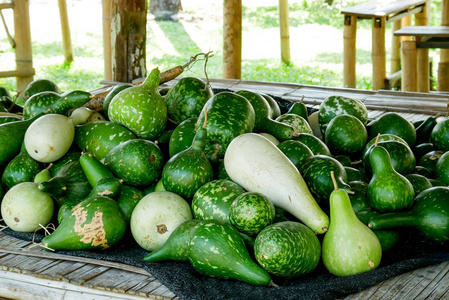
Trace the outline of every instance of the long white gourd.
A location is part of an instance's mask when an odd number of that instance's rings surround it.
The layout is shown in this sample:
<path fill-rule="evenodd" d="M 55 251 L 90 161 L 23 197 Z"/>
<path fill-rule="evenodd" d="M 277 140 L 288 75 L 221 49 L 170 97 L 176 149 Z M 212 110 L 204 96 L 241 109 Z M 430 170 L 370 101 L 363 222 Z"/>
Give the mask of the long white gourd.
<path fill-rule="evenodd" d="M 227 173 L 231 179 L 248 191 L 261 193 L 271 200 L 274 205 L 284 209 L 293 215 L 318 234 L 325 233 L 329 225 L 329 218 L 322 210 L 312 195 L 302 176 L 294 165 L 274 144 L 264 137 L 255 133 L 247 133 L 239 136 L 230 143 L 226 151 L 224 159 L 224 165 Z"/>

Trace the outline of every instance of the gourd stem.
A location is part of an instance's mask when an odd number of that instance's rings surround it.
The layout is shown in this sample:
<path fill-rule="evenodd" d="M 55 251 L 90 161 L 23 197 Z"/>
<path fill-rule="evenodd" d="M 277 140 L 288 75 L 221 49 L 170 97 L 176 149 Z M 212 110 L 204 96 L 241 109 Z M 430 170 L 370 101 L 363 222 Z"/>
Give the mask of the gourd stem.
<path fill-rule="evenodd" d="M 385 229 L 389 229 L 399 227 L 415 227 L 418 223 L 416 216 L 410 212 L 394 212 L 392 213 L 387 213 L 371 218 L 367 226 L 375 230 Z"/>

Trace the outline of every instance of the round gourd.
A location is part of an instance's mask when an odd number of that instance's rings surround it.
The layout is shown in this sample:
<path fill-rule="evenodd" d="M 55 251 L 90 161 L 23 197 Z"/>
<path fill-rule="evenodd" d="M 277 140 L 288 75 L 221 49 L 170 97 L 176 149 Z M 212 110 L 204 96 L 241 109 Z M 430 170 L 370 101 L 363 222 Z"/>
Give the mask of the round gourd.
<path fill-rule="evenodd" d="M 296 129 L 299 133 L 304 133 L 313 134 L 313 131 L 309 124 L 307 120 L 300 116 L 293 114 L 284 114 L 280 116 L 275 120 L 289 125 L 290 125 Z"/>
<path fill-rule="evenodd" d="M 269 225 L 273 222 L 275 215 L 275 206 L 263 195 L 256 192 L 246 192 L 236 197 L 229 210 L 229 219 L 232 225 L 238 229 L 239 231 L 250 235 L 257 234 L 265 227 Z"/>
<path fill-rule="evenodd" d="M 360 100 L 352 98 L 341 96 L 329 96 L 323 100 L 323 101 L 320 105 L 318 115 L 318 120 L 320 129 L 323 134 L 325 133 L 328 124 L 334 117 L 338 115 L 347 114 L 352 115 L 356 117 L 366 126 L 368 119 L 368 111 L 365 105 Z"/>
<path fill-rule="evenodd" d="M 104 159 L 104 163 L 114 174 L 117 178 L 122 179 L 124 183 L 134 186 L 144 186 L 149 185 L 158 179 L 161 175 L 163 164 L 163 154 L 159 147 L 152 141 L 141 139 L 133 139 L 118 145 L 111 149 Z"/>
<path fill-rule="evenodd" d="M 340 115 L 333 118 L 328 124 L 325 133 L 325 143 L 333 154 L 347 154 L 349 155 L 361 152 L 364 148 L 368 138 L 367 130 L 362 122 L 354 116 L 350 115 Z"/>
<path fill-rule="evenodd" d="M 437 123 L 432 130 L 431 134 L 430 135 L 430 139 L 431 141 L 438 150 L 446 151 L 449 150 L 449 118 L 445 118 L 445 119 Z"/>
<path fill-rule="evenodd" d="M 258 235 L 255 241 L 254 248 L 255 256 L 259 264 L 268 272 L 277 276 L 290 278 L 307 274 L 314 270 L 320 261 L 321 251 L 321 246 L 319 240 L 312 230 L 299 222 L 289 221 L 285 221 L 270 225 L 263 229 Z"/>
<path fill-rule="evenodd" d="M 6 225 L 14 231 L 23 232 L 33 232 L 40 228 L 40 224 L 45 227 L 50 221 L 53 215 L 54 207 L 53 199 L 46 193 L 39 190 L 34 182 L 24 182 L 14 186 L 5 194 L 1 204 L 1 214 Z"/>
<path fill-rule="evenodd" d="M 173 231 L 182 223 L 193 218 L 189 204 L 183 198 L 176 194 L 165 191 L 149 193 L 141 199 L 132 212 L 130 224 L 131 231 L 134 238 L 139 245 L 146 250 L 153 251 L 157 249 L 163 245 Z"/>
<path fill-rule="evenodd" d="M 370 130 L 369 138 L 371 139 L 375 138 L 379 134 L 393 134 L 398 136 L 404 139 L 411 148 L 416 142 L 416 130 L 412 123 L 399 114 L 395 112 L 388 112 L 383 115 L 378 119 L 372 123 Z"/>

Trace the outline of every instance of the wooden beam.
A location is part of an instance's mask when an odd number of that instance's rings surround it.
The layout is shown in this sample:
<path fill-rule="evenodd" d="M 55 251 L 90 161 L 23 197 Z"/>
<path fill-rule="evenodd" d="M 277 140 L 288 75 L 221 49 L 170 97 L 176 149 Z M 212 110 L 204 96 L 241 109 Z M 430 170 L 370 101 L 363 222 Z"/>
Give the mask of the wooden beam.
<path fill-rule="evenodd" d="M 29 77 L 35 75 L 35 71 L 34 68 L 30 68 L 32 69 L 25 69 L 6 71 L 0 71 L 0 78 L 11 77 Z"/>
<path fill-rule="evenodd" d="M 24 70 L 28 70 L 33 69 L 32 54 L 31 36 L 29 12 L 29 2 L 26 0 L 15 0 L 15 6 L 13 11 L 14 17 L 14 28 L 15 30 L 14 37 L 16 44 L 15 52 L 16 62 L 16 66 L 17 72 L 21 72 Z M 17 89 L 19 92 L 25 90 L 26 86 L 33 80 L 33 75 L 26 75 L 22 76 L 17 76 Z"/>
<path fill-rule="evenodd" d="M 62 34 L 63 46 L 64 60 L 67 64 L 67 62 L 72 62 L 73 60 L 73 54 L 72 50 L 71 37 L 69 21 L 68 16 L 66 0 L 58 0 L 58 4 L 59 8 L 60 18 Z"/>
<path fill-rule="evenodd" d="M 112 5 L 111 31 L 112 67 L 114 81 L 125 82 L 130 82 L 137 78 L 146 77 L 146 35 L 147 13 L 147 0 L 113 0 Z"/>
<path fill-rule="evenodd" d="M 279 16 L 280 26 L 281 48 L 281 58 L 284 63 L 289 64 L 291 63 L 290 48 L 289 22 L 289 15 L 288 0 L 279 0 Z"/>
<path fill-rule="evenodd" d="M 103 28 L 103 42 L 104 64 L 104 80 L 112 81 L 113 76 L 112 73 L 112 60 L 111 37 L 111 22 L 112 4 L 112 0 L 102 0 Z"/>
<path fill-rule="evenodd" d="M 356 88 L 356 40 L 357 20 L 356 16 L 350 15 L 344 15 L 344 31 L 343 35 L 344 43 L 344 87 L 352 88 Z"/>
<path fill-rule="evenodd" d="M 241 79 L 241 64 L 242 42 L 242 0 L 227 0 L 223 2 L 223 39 L 224 37 L 223 46 L 223 78 L 230 79 Z"/>

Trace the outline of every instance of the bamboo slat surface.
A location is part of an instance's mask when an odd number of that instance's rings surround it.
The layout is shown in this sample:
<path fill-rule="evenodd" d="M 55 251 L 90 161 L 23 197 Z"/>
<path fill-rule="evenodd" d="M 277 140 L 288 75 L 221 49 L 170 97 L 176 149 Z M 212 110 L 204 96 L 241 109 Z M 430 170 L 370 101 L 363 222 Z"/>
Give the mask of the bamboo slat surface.
<path fill-rule="evenodd" d="M 176 295 L 145 270 L 129 265 L 88 258 L 78 257 L 49 252 L 29 242 L 17 239 L 0 232 L 0 297 L 26 299 L 179 299 Z M 214 89 L 235 90 L 247 89 L 265 93 L 292 102 L 300 101 L 304 97 L 303 102 L 309 106 L 317 108 L 324 99 L 331 95 L 340 95 L 360 99 L 369 109 L 369 118 L 376 119 L 388 111 L 397 111 L 411 121 L 422 119 L 437 113 L 446 114 L 449 94 L 427 94 L 384 91 L 367 91 L 350 89 L 319 87 L 294 84 L 285 84 L 235 80 L 210 79 L 211 85 Z M 373 299 L 449 299 L 449 261 L 440 264 L 412 271 L 392 278 L 361 292 L 347 296 L 344 300 Z M 95 90 L 91 93 L 101 99 L 110 88 L 106 83 L 104 87 Z M 177 81 L 173 80 L 162 85 L 161 89 L 167 89 Z"/>

